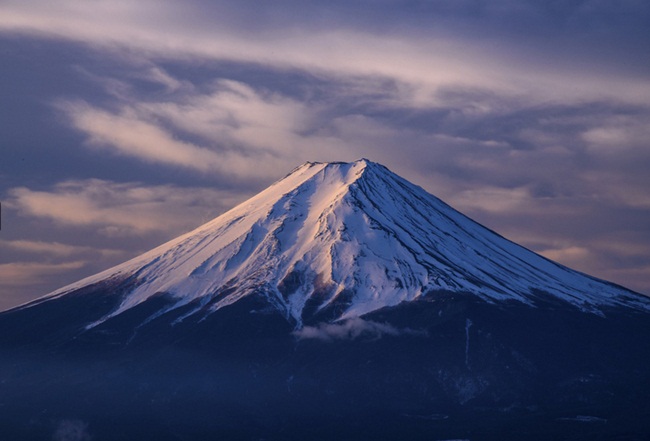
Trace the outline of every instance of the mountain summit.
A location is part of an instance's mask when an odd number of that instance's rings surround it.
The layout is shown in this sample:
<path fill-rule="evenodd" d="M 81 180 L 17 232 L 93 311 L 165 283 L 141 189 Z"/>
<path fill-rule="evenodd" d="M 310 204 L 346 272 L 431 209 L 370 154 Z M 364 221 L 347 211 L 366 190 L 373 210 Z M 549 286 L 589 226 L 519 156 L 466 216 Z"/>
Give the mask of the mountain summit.
<path fill-rule="evenodd" d="M 61 289 L 38 300 L 0 314 L 0 433 L 12 440 L 62 439 L 62 430 L 74 431 L 74 438 L 101 441 L 154 439 L 158 441 L 231 439 L 304 440 L 452 440 L 650 440 L 650 338 L 650 298 L 561 266 L 513 243 L 455 211 L 440 200 L 375 163 L 361 160 L 350 163 L 306 163 L 252 198 L 201 227 L 125 263 Z"/>
<path fill-rule="evenodd" d="M 426 296 L 452 292 L 470 293 L 487 302 L 515 301 L 533 306 L 547 301 L 549 297 L 585 310 L 601 313 L 603 308 L 618 306 L 648 308 L 648 302 L 628 290 L 568 269 L 507 240 L 459 213 L 435 197 L 376 163 L 362 159 L 351 163 L 305 163 L 254 197 L 193 231 L 123 264 L 59 290 L 36 303 L 53 299 L 104 280 L 128 280 L 132 287 L 116 309 L 89 326 L 99 324 L 156 296 L 166 294 L 170 300 L 163 310 L 154 312 L 156 317 L 178 308 L 192 305 L 179 320 L 196 313 L 206 314 L 232 304 L 249 295 L 262 293 L 272 305 L 298 326 L 316 319 L 336 320 L 359 316 Z"/>

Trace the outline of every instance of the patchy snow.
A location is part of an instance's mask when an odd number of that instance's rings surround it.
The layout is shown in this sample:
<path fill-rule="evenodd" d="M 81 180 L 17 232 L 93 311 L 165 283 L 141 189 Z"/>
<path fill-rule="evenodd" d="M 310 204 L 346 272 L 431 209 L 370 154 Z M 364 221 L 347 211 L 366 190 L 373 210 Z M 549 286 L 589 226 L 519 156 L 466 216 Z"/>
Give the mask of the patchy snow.
<path fill-rule="evenodd" d="M 206 305 L 225 285 L 233 289 L 212 306 L 218 310 L 254 292 L 267 292 L 270 301 L 301 326 L 304 306 L 313 298 L 323 308 L 338 301 L 341 296 L 353 293 L 339 319 L 357 317 L 369 312 L 440 291 L 469 292 L 489 302 L 512 300 L 534 305 L 540 291 L 590 312 L 600 313 L 602 307 L 619 305 L 650 309 L 645 298 L 625 289 L 566 268 L 509 241 L 471 220 L 420 188 L 394 174 L 384 167 L 366 160 L 349 163 L 306 163 L 259 194 L 199 228 L 120 265 L 51 293 L 47 298 L 55 298 L 82 287 L 116 276 L 133 276 L 140 282 L 111 316 L 115 316 L 163 291 L 178 299 L 177 308 L 198 298 Z"/>

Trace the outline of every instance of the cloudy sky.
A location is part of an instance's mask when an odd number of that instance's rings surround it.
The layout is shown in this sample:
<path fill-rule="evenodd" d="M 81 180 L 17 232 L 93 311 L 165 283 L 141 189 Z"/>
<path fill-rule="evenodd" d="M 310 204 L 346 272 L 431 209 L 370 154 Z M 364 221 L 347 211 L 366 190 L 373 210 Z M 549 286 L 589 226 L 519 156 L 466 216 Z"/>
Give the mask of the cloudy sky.
<path fill-rule="evenodd" d="M 0 4 L 0 198 L 3 208 L 0 235 L 0 309 L 11 307 L 123 261 L 203 223 L 259 191 L 304 161 L 356 160 L 362 156 L 381 163 L 504 236 L 571 267 L 650 295 L 650 3 L 644 0 L 410 0 L 249 1 L 3 0 Z"/>

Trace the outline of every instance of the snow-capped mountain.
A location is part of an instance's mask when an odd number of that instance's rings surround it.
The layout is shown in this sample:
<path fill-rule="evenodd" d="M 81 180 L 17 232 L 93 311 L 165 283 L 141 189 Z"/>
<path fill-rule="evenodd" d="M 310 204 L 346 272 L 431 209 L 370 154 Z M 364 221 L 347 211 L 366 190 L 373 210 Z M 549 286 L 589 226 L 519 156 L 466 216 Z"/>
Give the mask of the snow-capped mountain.
<path fill-rule="evenodd" d="M 245 440 L 473 440 L 650 440 L 650 298 L 566 268 L 513 243 L 455 211 L 440 200 L 375 163 L 363 159 L 351 163 L 306 163 L 256 196 L 197 229 L 118 266 L 68 286 L 23 306 L 0 313 L 0 437 L 15 440 Z"/>
<path fill-rule="evenodd" d="M 306 163 L 256 196 L 193 231 L 123 264 L 59 290 L 40 301 L 47 301 L 106 279 L 129 279 L 133 286 L 115 310 L 90 326 L 96 325 L 162 293 L 170 294 L 175 301 L 153 314 L 157 317 L 171 310 L 194 304 L 179 320 L 199 311 L 218 310 L 254 293 L 264 293 L 270 303 L 300 327 L 303 322 L 319 314 L 329 320 L 350 318 L 444 291 L 470 293 L 487 302 L 516 301 L 533 306 L 541 300 L 540 295 L 550 296 L 584 310 L 600 313 L 603 307 L 622 306 L 648 309 L 648 300 L 625 289 L 566 268 L 509 241 L 464 216 L 422 189 L 399 177 L 381 165 L 363 159 L 350 163 Z"/>

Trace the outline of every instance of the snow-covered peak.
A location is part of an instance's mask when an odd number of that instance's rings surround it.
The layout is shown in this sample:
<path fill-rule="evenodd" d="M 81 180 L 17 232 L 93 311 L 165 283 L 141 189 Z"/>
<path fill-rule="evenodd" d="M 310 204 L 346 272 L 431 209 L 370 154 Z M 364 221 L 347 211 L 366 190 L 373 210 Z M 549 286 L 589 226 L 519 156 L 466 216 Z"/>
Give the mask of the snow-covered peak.
<path fill-rule="evenodd" d="M 53 298 L 102 280 L 118 276 L 129 276 L 139 281 L 112 316 L 117 315 L 159 293 L 169 293 L 178 300 L 174 308 L 193 303 L 199 308 L 220 309 L 252 294 L 262 294 L 290 319 L 300 325 L 306 317 L 328 309 L 336 312 L 334 318 L 347 318 L 445 291 L 471 293 L 489 302 L 516 301 L 534 305 L 539 294 L 550 295 L 583 309 L 598 312 L 604 306 L 623 305 L 648 309 L 647 299 L 625 289 L 563 267 L 509 241 L 469 219 L 430 194 L 371 161 L 361 159 L 355 162 L 305 163 L 257 195 L 197 229 L 123 264 L 54 292 L 48 297 Z"/>

